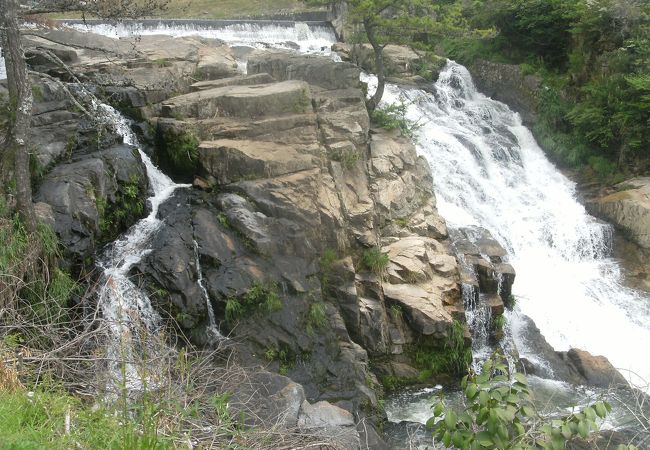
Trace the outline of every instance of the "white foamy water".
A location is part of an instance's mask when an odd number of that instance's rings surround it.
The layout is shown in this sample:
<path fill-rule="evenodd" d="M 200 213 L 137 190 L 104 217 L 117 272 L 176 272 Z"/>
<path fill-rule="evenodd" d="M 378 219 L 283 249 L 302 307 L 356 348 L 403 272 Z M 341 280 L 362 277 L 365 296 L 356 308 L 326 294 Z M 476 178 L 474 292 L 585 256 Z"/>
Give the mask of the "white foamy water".
<path fill-rule="evenodd" d="M 337 39 L 331 27 L 310 25 L 300 22 L 290 25 L 282 25 L 247 23 L 240 23 L 224 26 L 212 26 L 200 23 L 172 24 L 161 22 L 154 26 L 144 25 L 140 23 L 126 22 L 115 25 L 107 24 L 73 24 L 72 27 L 81 31 L 88 31 L 109 37 L 116 38 L 147 35 L 167 35 L 176 37 L 195 36 L 222 40 L 230 46 L 244 46 L 256 48 L 281 48 L 300 51 L 302 53 L 316 53 L 329 55 L 331 46 Z"/>
<path fill-rule="evenodd" d="M 139 221 L 117 240 L 111 244 L 99 258 L 98 266 L 103 270 L 102 286 L 99 295 L 99 301 L 104 318 L 108 321 L 112 336 L 108 349 L 109 360 L 112 361 L 112 376 L 131 390 L 140 388 L 143 382 L 155 383 L 155 367 L 148 367 L 149 376 L 143 375 L 139 363 L 150 348 L 160 324 L 160 317 L 153 307 L 145 292 L 133 283 L 129 277 L 129 270 L 150 252 L 151 239 L 163 222 L 157 217 L 159 206 L 169 198 L 177 188 L 190 186 L 176 184 L 156 167 L 145 153 L 140 150 L 140 155 L 146 168 L 151 194 L 148 200 L 151 210 L 148 216 Z M 139 145 L 137 138 L 131 129 L 128 120 L 112 107 L 103 104 L 97 106 L 97 112 L 105 121 L 113 125 L 117 133 L 122 136 L 124 143 L 135 146 Z"/>
<path fill-rule="evenodd" d="M 551 345 L 557 350 L 566 350 L 571 347 L 585 349 L 594 354 L 604 355 L 627 377 L 640 384 L 637 376 L 650 381 L 650 361 L 644 349 L 650 344 L 650 298 L 623 286 L 619 266 L 609 255 L 611 227 L 589 216 L 576 198 L 575 186 L 550 163 L 528 129 L 522 125 L 520 117 L 506 106 L 477 92 L 467 69 L 451 61 L 442 73 L 431 94 L 422 91 L 388 86 L 384 99 L 386 103 L 400 102 L 400 97 L 409 103 L 407 117 L 423 125 L 417 134 L 417 151 L 428 159 L 433 173 L 439 211 L 451 227 L 478 225 L 488 229 L 508 251 L 517 275 L 513 290 L 521 311 L 533 319 Z M 526 356 L 527 348 L 519 349 Z"/>
<path fill-rule="evenodd" d="M 5 63 L 5 61 L 2 55 L 2 49 L 0 46 L 0 80 L 8 78 L 7 77 Z"/>
<path fill-rule="evenodd" d="M 224 337 L 219 330 L 217 325 L 214 311 L 210 299 L 209 294 L 205 286 L 200 259 L 199 246 L 195 239 L 193 243 L 195 255 L 195 264 L 197 272 L 197 282 L 199 286 L 206 304 L 206 308 L 208 313 L 208 325 L 206 329 L 208 340 L 213 343 L 217 342 L 224 339 Z"/>

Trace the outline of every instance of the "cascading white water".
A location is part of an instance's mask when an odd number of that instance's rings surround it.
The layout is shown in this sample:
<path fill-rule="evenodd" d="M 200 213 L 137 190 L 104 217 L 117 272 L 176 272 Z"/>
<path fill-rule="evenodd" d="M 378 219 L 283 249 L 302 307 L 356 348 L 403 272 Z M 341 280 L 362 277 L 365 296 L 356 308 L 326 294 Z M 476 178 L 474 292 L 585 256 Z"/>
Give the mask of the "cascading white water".
<path fill-rule="evenodd" d="M 0 80 L 8 78 L 7 77 L 5 63 L 5 61 L 2 55 L 2 49 L 0 46 Z"/>
<path fill-rule="evenodd" d="M 151 238 L 162 222 L 157 216 L 159 206 L 171 196 L 176 189 L 190 186 L 176 184 L 156 167 L 145 153 L 138 150 L 146 168 L 151 194 L 148 200 L 151 210 L 148 216 L 142 219 L 117 240 L 110 245 L 98 259 L 98 265 L 103 271 L 102 285 L 99 294 L 99 300 L 102 313 L 111 330 L 111 342 L 109 342 L 108 355 L 111 362 L 112 376 L 131 390 L 138 389 L 144 380 L 135 361 L 137 360 L 136 352 L 146 352 L 153 336 L 160 325 L 160 317 L 153 308 L 146 294 L 129 279 L 129 271 L 136 264 L 150 251 Z M 139 146 L 137 138 L 130 128 L 128 120 L 113 108 L 102 103 L 95 108 L 106 123 L 111 124 L 127 145 Z"/>
<path fill-rule="evenodd" d="M 195 254 L 195 263 L 197 274 L 197 282 L 200 288 L 206 303 L 206 307 L 208 314 L 208 325 L 206 330 L 207 336 L 209 341 L 214 343 L 223 340 L 224 336 L 220 332 L 217 325 L 214 312 L 207 289 L 205 288 L 202 270 L 200 262 L 199 246 L 195 239 L 193 243 Z"/>
<path fill-rule="evenodd" d="M 222 40 L 231 46 L 244 46 L 258 48 L 266 48 L 270 47 L 294 50 L 296 44 L 300 53 L 309 53 L 330 54 L 332 44 L 337 40 L 332 28 L 324 26 L 311 26 L 305 23 L 297 22 L 290 26 L 282 25 L 247 23 L 241 23 L 217 27 L 199 23 L 173 24 L 161 22 L 154 26 L 144 26 L 140 23 L 132 22 L 125 22 L 116 25 L 106 24 L 75 24 L 69 25 L 80 31 L 87 31 L 115 38 L 139 35 L 167 35 L 176 37 L 197 36 Z"/>
<path fill-rule="evenodd" d="M 575 347 L 606 356 L 626 376 L 638 383 L 637 375 L 650 382 L 650 359 L 645 358 L 640 348 L 650 343 L 650 299 L 642 294 L 622 286 L 619 265 L 609 257 L 611 228 L 588 215 L 576 198 L 575 186 L 550 163 L 528 129 L 523 126 L 519 116 L 506 106 L 477 92 L 467 69 L 450 61 L 433 87 L 433 93 L 388 85 L 384 99 L 385 103 L 408 102 L 407 117 L 423 125 L 417 133 L 417 151 L 429 161 L 434 177 L 439 211 L 451 227 L 478 225 L 487 229 L 508 251 L 518 275 L 513 290 L 518 300 L 518 308 L 534 320 L 551 345 L 560 351 Z M 509 314 L 509 322 L 517 322 L 517 314 Z M 528 350 L 522 346 L 519 351 L 525 356 Z"/>

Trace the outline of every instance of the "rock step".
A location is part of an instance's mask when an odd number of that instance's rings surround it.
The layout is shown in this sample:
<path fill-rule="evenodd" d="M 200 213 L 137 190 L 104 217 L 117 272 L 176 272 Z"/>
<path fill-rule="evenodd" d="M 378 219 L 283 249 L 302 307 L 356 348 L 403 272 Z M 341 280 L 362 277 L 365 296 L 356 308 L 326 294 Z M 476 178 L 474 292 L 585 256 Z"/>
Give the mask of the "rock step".
<path fill-rule="evenodd" d="M 223 139 L 219 140 L 201 142 L 199 146 L 199 162 L 205 172 L 212 176 L 217 184 L 227 184 L 239 181 L 246 180 L 275 177 L 304 170 L 315 168 L 317 163 L 312 155 L 299 153 L 297 149 L 291 146 L 268 142 Z"/>
<path fill-rule="evenodd" d="M 212 80 L 203 81 L 195 83 L 190 86 L 190 90 L 193 92 L 203 91 L 221 87 L 232 86 L 252 85 L 269 84 L 275 81 L 269 74 L 263 73 L 258 74 L 249 75 Z"/>
<path fill-rule="evenodd" d="M 401 306 L 407 316 L 409 325 L 419 333 L 425 335 L 432 335 L 443 338 L 447 336 L 448 331 L 451 327 L 453 318 L 450 313 L 444 308 L 440 299 L 436 299 L 435 296 L 420 287 L 414 285 L 406 284 L 392 285 L 394 284 L 386 284 L 383 289 L 386 299 L 395 302 Z"/>
<path fill-rule="evenodd" d="M 218 116 L 250 118 L 286 114 L 307 113 L 312 111 L 311 94 L 307 83 L 300 81 L 286 81 L 281 83 L 241 86 L 227 86 L 205 90 L 179 96 L 162 103 L 162 113 L 164 117 L 206 119 Z"/>
<path fill-rule="evenodd" d="M 289 52 L 280 50 L 276 51 L 260 50 L 252 53 L 249 57 L 247 68 L 249 74 L 267 73 L 279 80 L 304 80 L 315 86 L 328 90 L 354 88 L 360 88 L 359 74 L 359 68 L 350 63 L 340 63 L 332 64 L 332 60 L 327 57 L 313 55 L 311 56 L 299 55 Z"/>

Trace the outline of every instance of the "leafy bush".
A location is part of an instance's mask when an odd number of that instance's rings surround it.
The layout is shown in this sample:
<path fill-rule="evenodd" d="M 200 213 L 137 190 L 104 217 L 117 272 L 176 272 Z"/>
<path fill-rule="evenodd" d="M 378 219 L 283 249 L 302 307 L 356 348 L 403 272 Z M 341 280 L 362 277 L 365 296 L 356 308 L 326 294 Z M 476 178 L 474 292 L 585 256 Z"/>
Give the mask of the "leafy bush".
<path fill-rule="evenodd" d="M 517 301 L 516 297 L 512 294 L 510 294 L 504 302 L 504 304 L 505 308 L 509 310 L 513 310 L 516 305 L 516 301 Z"/>
<path fill-rule="evenodd" d="M 164 130 L 159 130 L 157 134 L 157 145 L 162 151 L 163 160 L 161 161 L 164 165 L 168 166 L 172 172 L 182 177 L 189 177 L 195 174 L 197 169 L 199 140 L 194 132 L 185 130 L 181 131 L 174 130 L 172 127 Z"/>
<path fill-rule="evenodd" d="M 495 332 L 499 332 L 503 331 L 506 321 L 505 317 L 502 315 L 498 315 L 493 318 L 492 323 L 492 328 Z"/>
<path fill-rule="evenodd" d="M 329 248 L 325 249 L 319 261 L 320 273 L 321 289 L 326 290 L 329 286 L 331 273 L 334 262 L 338 259 L 338 255 L 336 250 Z"/>
<path fill-rule="evenodd" d="M 514 373 L 511 378 L 503 358 L 489 359 L 484 364 L 480 374 L 464 377 L 461 385 L 467 400 L 467 406 L 462 412 L 458 412 L 440 402 L 433 407 L 433 416 L 427 423 L 427 427 L 433 430 L 437 439 L 447 447 L 453 446 L 461 450 L 486 448 L 503 450 L 508 449 L 532 449 L 563 450 L 567 442 L 575 438 L 587 438 L 590 433 L 598 429 L 597 420 L 602 419 L 611 411 L 611 407 L 607 402 L 599 401 L 575 413 L 551 418 L 541 416 L 534 405 L 526 377 L 520 373 Z M 634 446 L 621 446 L 622 449 L 633 449 Z"/>
<path fill-rule="evenodd" d="M 95 200 L 99 218 L 99 227 L 102 234 L 101 241 L 105 243 L 113 240 L 144 214 L 144 199 L 146 195 L 144 188 L 141 184 L 139 179 L 136 175 L 132 175 L 128 181 L 119 183 L 114 202 L 110 202 L 97 194 Z"/>
<path fill-rule="evenodd" d="M 468 368 L 472 360 L 471 348 L 466 345 L 464 335 L 464 326 L 461 322 L 454 320 L 450 329 L 448 337 L 442 345 L 437 342 L 421 342 L 412 350 L 412 357 L 417 368 L 421 370 L 420 377 L 421 381 L 425 381 L 433 376 L 441 374 L 459 375 L 467 373 Z"/>
<path fill-rule="evenodd" d="M 356 148 L 350 147 L 346 148 L 335 148 L 328 151 L 328 156 L 331 160 L 336 161 L 341 163 L 344 168 L 350 170 L 354 168 L 357 164 L 360 159 L 360 155 Z"/>
<path fill-rule="evenodd" d="M 406 118 L 406 114 L 408 105 L 403 101 L 381 108 L 377 108 L 370 113 L 371 121 L 376 125 L 382 128 L 390 130 L 398 129 L 402 135 L 409 137 L 413 136 L 421 126 L 420 124 Z"/>

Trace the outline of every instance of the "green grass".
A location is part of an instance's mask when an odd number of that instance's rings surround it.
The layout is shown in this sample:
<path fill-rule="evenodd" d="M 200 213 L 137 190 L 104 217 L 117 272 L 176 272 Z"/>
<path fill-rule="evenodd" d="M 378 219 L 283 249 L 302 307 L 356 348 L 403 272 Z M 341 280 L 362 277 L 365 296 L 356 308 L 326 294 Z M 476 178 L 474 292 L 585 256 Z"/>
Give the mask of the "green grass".
<path fill-rule="evenodd" d="M 327 317 L 325 304 L 322 302 L 317 302 L 311 304 L 308 311 L 307 318 L 307 330 L 308 334 L 313 335 L 317 329 L 322 329 L 326 327 L 327 323 Z"/>
<path fill-rule="evenodd" d="M 0 391 L 0 449 L 12 450 L 90 448 L 116 449 L 159 449 L 172 448 L 172 444 L 145 424 L 152 416 L 148 418 L 138 414 L 127 420 L 122 420 L 121 413 L 105 406 L 93 407 L 83 404 L 77 399 L 65 393 L 54 390 L 29 392 L 23 389 L 12 391 Z M 69 416 L 69 432 L 66 432 L 66 416 Z"/>
<path fill-rule="evenodd" d="M 410 353 L 416 368 L 420 370 L 420 381 L 425 381 L 436 375 L 445 374 L 455 376 L 464 375 L 472 361 L 471 347 L 467 346 L 464 339 L 464 325 L 458 321 L 454 320 L 450 329 L 447 337 L 444 342 L 438 342 L 424 339 L 420 342 L 415 344 Z"/>
<path fill-rule="evenodd" d="M 364 252 L 361 259 L 362 267 L 378 275 L 381 275 L 387 267 L 390 261 L 388 254 L 382 252 L 380 248 L 374 247 L 376 248 L 369 249 Z"/>
<path fill-rule="evenodd" d="M 270 314 L 281 310 L 283 306 L 282 300 L 279 295 L 279 289 L 277 284 L 273 282 L 259 283 L 261 282 L 254 282 L 246 293 L 240 298 L 232 297 L 227 300 L 225 309 L 226 323 L 233 324 L 238 320 L 253 314 L 259 313 Z"/>

